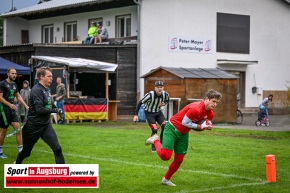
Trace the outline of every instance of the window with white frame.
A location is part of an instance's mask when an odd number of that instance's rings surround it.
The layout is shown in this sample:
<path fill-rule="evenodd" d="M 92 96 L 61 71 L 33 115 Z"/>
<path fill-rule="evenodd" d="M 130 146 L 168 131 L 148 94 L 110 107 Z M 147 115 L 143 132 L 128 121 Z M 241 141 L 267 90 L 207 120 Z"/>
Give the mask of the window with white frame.
<path fill-rule="evenodd" d="M 42 43 L 51 43 L 55 42 L 53 40 L 54 35 L 53 30 L 54 32 L 54 26 L 52 25 L 44 25 L 46 26 L 42 26 Z"/>
<path fill-rule="evenodd" d="M 68 23 L 64 23 L 64 41 L 74 41 L 78 40 L 77 35 L 77 22 L 66 22 Z"/>
<path fill-rule="evenodd" d="M 116 37 L 124 37 L 131 36 L 131 15 L 124 15 L 122 16 L 117 16 L 116 19 Z"/>

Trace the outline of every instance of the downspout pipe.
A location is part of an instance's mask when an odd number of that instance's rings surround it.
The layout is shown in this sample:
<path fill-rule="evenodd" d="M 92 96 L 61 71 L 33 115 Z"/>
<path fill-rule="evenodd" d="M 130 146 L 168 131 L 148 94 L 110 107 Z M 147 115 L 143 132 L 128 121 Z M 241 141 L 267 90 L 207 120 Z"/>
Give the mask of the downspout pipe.
<path fill-rule="evenodd" d="M 140 68 L 140 18 L 141 4 L 141 0 L 134 0 L 134 3 L 137 4 L 137 59 L 136 76 L 136 92 L 137 94 L 136 99 L 137 99 L 136 104 L 140 99 Z"/>
<path fill-rule="evenodd" d="M 138 5 L 137 12 L 137 18 L 138 16 L 137 21 L 137 39 L 139 43 L 140 37 L 140 9 L 141 3 L 140 5 L 141 0 L 134 0 L 134 3 Z"/>

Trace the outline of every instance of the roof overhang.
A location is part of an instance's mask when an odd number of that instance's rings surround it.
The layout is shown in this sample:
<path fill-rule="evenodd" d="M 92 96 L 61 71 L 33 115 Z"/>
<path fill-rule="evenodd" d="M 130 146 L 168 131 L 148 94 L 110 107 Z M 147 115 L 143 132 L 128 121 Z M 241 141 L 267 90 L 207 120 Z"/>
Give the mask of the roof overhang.
<path fill-rule="evenodd" d="M 172 67 L 163 67 L 161 66 L 155 69 L 154 69 L 140 77 L 142 78 L 146 78 L 150 76 L 152 74 L 159 70 L 164 70 L 173 74 L 178 77 L 182 79 L 190 78 L 205 79 L 237 79 L 238 77 L 234 75 L 222 70 L 223 69 L 213 68 L 192 68 Z"/>
<path fill-rule="evenodd" d="M 290 5 L 290 0 L 282 0 L 285 2 Z"/>
<path fill-rule="evenodd" d="M 37 62 L 41 61 L 46 62 L 51 65 L 49 65 L 47 66 L 52 66 L 52 65 L 57 64 L 60 66 L 69 66 L 69 68 L 79 69 L 80 68 L 84 69 L 83 68 L 96 70 L 108 72 L 114 72 L 118 66 L 117 64 L 110 63 L 93 60 L 81 58 L 72 58 L 66 57 L 48 56 L 32 56 L 32 60 L 33 59 L 37 60 Z"/>
<path fill-rule="evenodd" d="M 39 19 L 46 18 L 61 16 L 81 13 L 102 10 L 110 9 L 129 6 L 136 5 L 133 0 L 76 0 L 59 0 L 57 1 L 50 1 L 32 6 L 14 11 L 10 12 L 0 15 L 0 16 L 4 18 L 15 17 L 20 17 L 29 20 Z"/>
<path fill-rule="evenodd" d="M 217 59 L 217 64 L 222 64 L 237 65 L 249 65 L 258 64 L 258 61 L 253 61 L 239 60 L 235 60 L 221 59 Z"/>

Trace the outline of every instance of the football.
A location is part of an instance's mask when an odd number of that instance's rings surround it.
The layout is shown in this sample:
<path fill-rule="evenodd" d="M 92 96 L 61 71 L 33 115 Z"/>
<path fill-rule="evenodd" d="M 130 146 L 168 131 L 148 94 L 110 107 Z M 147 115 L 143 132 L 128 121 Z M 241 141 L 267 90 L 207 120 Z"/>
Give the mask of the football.
<path fill-rule="evenodd" d="M 212 125 L 211 121 L 204 119 L 198 121 L 195 123 L 202 126 L 202 128 L 207 128 L 205 129 L 211 130 L 212 126 Z"/>
<path fill-rule="evenodd" d="M 207 119 L 202 119 L 196 122 L 195 123 L 199 125 L 202 125 L 206 120 Z"/>

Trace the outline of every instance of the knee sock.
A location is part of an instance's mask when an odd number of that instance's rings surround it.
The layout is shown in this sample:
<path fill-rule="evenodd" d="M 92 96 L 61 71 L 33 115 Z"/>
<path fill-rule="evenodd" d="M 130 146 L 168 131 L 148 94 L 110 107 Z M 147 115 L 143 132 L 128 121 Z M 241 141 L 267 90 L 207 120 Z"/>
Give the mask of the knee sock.
<path fill-rule="evenodd" d="M 151 135 L 152 136 L 155 134 L 157 134 L 157 130 L 158 132 L 156 124 L 151 124 L 149 125 L 150 127 L 152 132 Z M 152 144 L 152 148 L 154 145 L 155 144 Z"/>
<path fill-rule="evenodd" d="M 23 145 L 19 145 L 18 148 L 18 152 L 21 152 L 23 148 Z"/>
<path fill-rule="evenodd" d="M 172 150 L 166 149 L 162 149 L 162 145 L 159 140 L 156 140 L 154 143 L 156 150 L 156 151 L 158 155 L 162 160 L 166 161 L 170 159 L 172 155 Z"/>
<path fill-rule="evenodd" d="M 166 122 L 165 121 L 161 124 L 161 128 L 160 139 L 161 145 L 162 143 L 163 137 L 163 133 L 165 126 Z"/>
<path fill-rule="evenodd" d="M 180 166 L 183 161 L 185 155 L 181 154 L 175 154 L 173 162 L 171 163 L 169 167 L 167 172 L 164 177 L 166 178 L 164 179 L 170 180 L 170 179 L 174 173 L 178 170 Z"/>
<path fill-rule="evenodd" d="M 152 137 L 155 133 L 156 135 L 158 130 L 157 128 L 157 125 L 155 124 L 149 124 L 149 126 L 152 132 L 151 135 Z"/>

